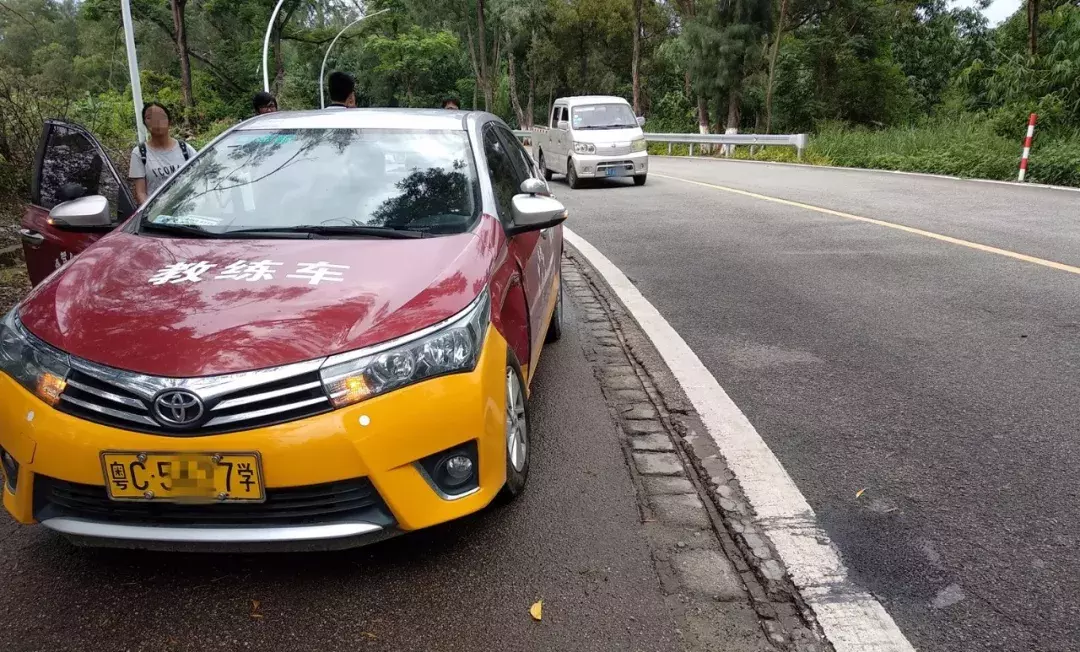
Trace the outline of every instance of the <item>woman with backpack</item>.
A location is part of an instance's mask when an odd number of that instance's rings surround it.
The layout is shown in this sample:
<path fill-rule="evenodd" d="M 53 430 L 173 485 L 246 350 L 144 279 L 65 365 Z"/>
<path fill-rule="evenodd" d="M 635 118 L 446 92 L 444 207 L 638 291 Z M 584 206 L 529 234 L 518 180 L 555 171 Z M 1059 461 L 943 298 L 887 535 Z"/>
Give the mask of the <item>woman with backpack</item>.
<path fill-rule="evenodd" d="M 184 142 L 169 135 L 170 123 L 169 111 L 162 105 L 156 102 L 145 103 L 142 113 L 142 119 L 149 132 L 148 141 L 134 148 L 131 155 L 129 177 L 133 182 L 136 201 L 140 205 L 168 179 L 170 175 L 196 154 L 196 149 Z"/>

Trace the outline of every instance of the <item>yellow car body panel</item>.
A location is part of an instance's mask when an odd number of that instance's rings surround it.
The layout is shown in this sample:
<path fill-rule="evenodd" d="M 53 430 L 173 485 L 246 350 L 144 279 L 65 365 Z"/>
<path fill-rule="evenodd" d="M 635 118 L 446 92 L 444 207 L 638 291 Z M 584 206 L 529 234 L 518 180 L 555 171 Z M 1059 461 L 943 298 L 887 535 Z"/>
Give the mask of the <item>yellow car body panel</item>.
<path fill-rule="evenodd" d="M 503 487 L 506 477 L 505 411 L 507 343 L 496 329 L 489 327 L 477 366 L 472 372 L 453 374 L 417 383 L 325 414 L 283 424 L 234 433 L 187 437 L 137 433 L 90 422 L 55 410 L 6 375 L 0 373 L 0 443 L 20 464 L 17 493 L 4 489 L 3 504 L 20 523 L 34 523 L 32 488 L 35 473 L 70 482 L 105 486 L 100 454 L 104 450 L 146 452 L 257 452 L 261 455 L 265 482 L 268 489 L 318 484 L 367 476 L 393 514 L 399 530 L 415 530 L 464 516 L 487 506 Z M 450 501 L 438 495 L 413 463 L 425 457 L 474 439 L 478 445 L 479 488 L 475 493 Z"/>

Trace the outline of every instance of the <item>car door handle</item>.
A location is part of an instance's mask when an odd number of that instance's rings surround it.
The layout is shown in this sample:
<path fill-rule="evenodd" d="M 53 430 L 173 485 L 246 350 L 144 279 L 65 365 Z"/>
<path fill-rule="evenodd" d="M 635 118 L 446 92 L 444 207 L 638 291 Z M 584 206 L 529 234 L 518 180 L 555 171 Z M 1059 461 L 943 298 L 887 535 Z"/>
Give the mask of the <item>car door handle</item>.
<path fill-rule="evenodd" d="M 35 231 L 27 229 L 19 229 L 19 235 L 24 243 L 33 248 L 39 247 L 44 243 L 45 239 L 43 235 Z"/>

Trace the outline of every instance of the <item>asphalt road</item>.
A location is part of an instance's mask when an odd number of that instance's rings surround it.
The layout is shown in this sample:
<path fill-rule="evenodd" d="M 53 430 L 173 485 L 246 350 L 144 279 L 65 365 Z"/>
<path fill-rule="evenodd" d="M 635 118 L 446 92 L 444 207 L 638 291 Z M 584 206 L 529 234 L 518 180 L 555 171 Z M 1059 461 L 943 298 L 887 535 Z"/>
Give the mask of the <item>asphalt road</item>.
<path fill-rule="evenodd" d="M 685 339 L 760 432 L 812 505 L 858 580 L 876 595 L 920 651 L 1080 649 L 1080 436 L 1080 275 L 904 231 L 687 182 L 692 180 L 876 219 L 1071 265 L 1080 265 L 1080 193 L 901 175 L 729 162 L 653 159 L 646 187 L 608 181 L 574 192 L 557 180 L 554 191 L 571 209 L 570 226 L 619 266 Z"/>
<path fill-rule="evenodd" d="M 396 650 L 574 650 L 659 652 L 678 649 L 677 620 L 665 602 L 616 427 L 581 346 L 577 313 L 571 305 L 564 340 L 547 348 L 534 381 L 533 424 L 535 438 L 529 487 L 518 502 L 453 523 L 349 552 L 276 555 L 187 555 L 77 549 L 41 527 L 21 527 L 0 516 L 0 651 L 50 650 L 265 650 L 269 651 Z M 533 622 L 529 613 L 531 603 L 543 599 L 543 622 Z"/>

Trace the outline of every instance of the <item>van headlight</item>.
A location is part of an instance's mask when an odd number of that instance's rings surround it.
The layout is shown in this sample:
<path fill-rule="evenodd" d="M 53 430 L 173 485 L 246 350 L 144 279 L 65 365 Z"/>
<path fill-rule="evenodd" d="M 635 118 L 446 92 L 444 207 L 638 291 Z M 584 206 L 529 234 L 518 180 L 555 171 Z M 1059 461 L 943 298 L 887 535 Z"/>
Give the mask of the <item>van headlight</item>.
<path fill-rule="evenodd" d="M 645 138 L 635 139 L 631 144 L 633 152 L 639 152 L 647 150 L 647 142 Z"/>
<path fill-rule="evenodd" d="M 444 322 L 391 342 L 356 352 L 345 353 L 328 358 L 319 371 L 326 391 L 335 407 L 343 407 L 427 379 L 448 374 L 472 371 L 476 367 L 490 318 L 490 306 L 487 289 L 466 309 Z"/>
<path fill-rule="evenodd" d="M 0 322 L 0 371 L 10 376 L 28 390 L 32 392 L 48 404 L 55 406 L 66 386 L 66 379 L 69 369 L 67 356 L 47 346 L 32 335 L 22 326 L 17 317 L 16 311 L 12 310 Z"/>
<path fill-rule="evenodd" d="M 574 142 L 573 147 L 575 153 L 582 154 L 595 154 L 596 148 L 594 144 L 588 143 L 578 142 Z"/>

